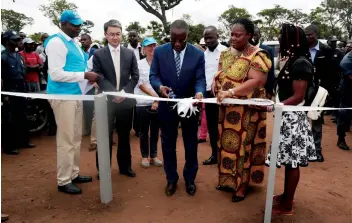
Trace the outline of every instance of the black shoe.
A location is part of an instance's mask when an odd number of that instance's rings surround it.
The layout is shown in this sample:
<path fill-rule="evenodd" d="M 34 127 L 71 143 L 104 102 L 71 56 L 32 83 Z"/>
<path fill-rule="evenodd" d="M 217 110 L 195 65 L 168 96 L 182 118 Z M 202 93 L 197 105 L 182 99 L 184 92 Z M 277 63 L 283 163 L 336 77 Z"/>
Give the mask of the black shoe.
<path fill-rule="evenodd" d="M 237 203 L 235 202 L 239 202 L 242 201 L 246 198 L 244 197 L 233 195 L 232 198 L 232 202 Z"/>
<path fill-rule="evenodd" d="M 194 183 L 186 182 L 186 192 L 190 195 L 192 196 L 195 195 L 196 191 L 196 185 Z"/>
<path fill-rule="evenodd" d="M 346 143 L 344 139 L 343 140 L 339 140 L 337 143 L 337 145 L 340 149 L 345 150 L 349 150 L 350 149 L 348 145 Z"/>
<path fill-rule="evenodd" d="M 73 183 L 69 183 L 69 184 L 62 186 L 58 186 L 58 190 L 59 192 L 63 192 L 69 194 L 81 194 L 82 192 L 82 190 L 74 184 Z"/>
<path fill-rule="evenodd" d="M 28 143 L 23 145 L 22 144 L 21 148 L 34 148 L 37 146 L 31 143 Z"/>
<path fill-rule="evenodd" d="M 324 162 L 324 158 L 321 152 L 322 151 L 317 151 L 317 162 Z"/>
<path fill-rule="evenodd" d="M 213 157 L 215 156 L 210 156 L 207 160 L 203 161 L 203 165 L 210 165 L 217 164 L 217 158 Z"/>
<path fill-rule="evenodd" d="M 168 183 L 165 189 L 165 193 L 167 197 L 168 195 L 168 197 L 173 195 L 176 191 L 177 187 L 177 184 L 175 183 Z"/>
<path fill-rule="evenodd" d="M 75 179 L 72 180 L 73 183 L 83 183 L 92 182 L 92 177 L 88 176 L 82 176 L 78 175 Z"/>
<path fill-rule="evenodd" d="M 120 174 L 125 175 L 129 177 L 136 177 L 136 175 L 132 169 L 128 169 L 127 171 L 120 171 Z"/>
<path fill-rule="evenodd" d="M 198 143 L 202 143 L 206 142 L 206 139 L 198 139 Z"/>
<path fill-rule="evenodd" d="M 13 149 L 11 150 L 5 150 L 4 153 L 10 155 L 18 155 L 20 153 L 18 149 Z"/>

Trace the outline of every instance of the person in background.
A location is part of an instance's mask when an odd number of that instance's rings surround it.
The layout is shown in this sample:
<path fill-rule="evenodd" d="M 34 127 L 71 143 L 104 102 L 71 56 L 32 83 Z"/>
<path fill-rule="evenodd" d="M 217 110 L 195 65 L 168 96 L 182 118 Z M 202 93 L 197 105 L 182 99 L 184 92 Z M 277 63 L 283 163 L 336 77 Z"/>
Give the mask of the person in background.
<path fill-rule="evenodd" d="M 90 59 L 94 54 L 95 51 L 100 48 L 98 44 L 97 43 L 93 43 L 90 35 L 88 34 L 82 34 L 80 40 L 82 47 L 85 53 L 86 52 L 89 56 Z"/>
<path fill-rule="evenodd" d="M 144 100 L 138 99 L 136 107 L 140 122 L 140 148 L 142 157 L 142 161 L 141 163 L 143 167 L 149 167 L 151 162 L 152 163 L 157 166 L 162 166 L 162 161 L 157 158 L 157 148 L 159 133 L 159 125 L 157 111 L 159 102 L 157 101 Z M 140 78 L 134 90 L 134 94 L 151 96 L 158 97 L 158 94 L 154 90 L 150 84 L 149 78 L 150 68 L 153 58 L 154 50 L 157 45 L 156 40 L 152 37 L 146 37 L 142 43 L 142 53 L 147 57 L 137 62 L 138 66 Z M 150 137 L 148 136 L 150 131 Z"/>
<path fill-rule="evenodd" d="M 320 86 L 326 89 L 329 93 L 333 92 L 333 82 L 335 74 L 333 74 L 332 69 L 332 60 L 333 54 L 332 49 L 328 46 L 320 42 L 318 38 L 319 31 L 317 25 L 310 25 L 304 29 L 309 46 L 310 55 L 310 59 L 315 67 L 314 80 L 316 86 Z M 322 112 L 318 120 L 312 120 L 312 129 L 317 155 L 317 161 L 323 163 L 324 159 L 322 152 L 322 126 L 324 122 L 324 116 Z"/>
<path fill-rule="evenodd" d="M 345 108 L 352 107 L 352 52 L 348 52 L 350 53 L 346 54 L 340 64 L 342 75 L 340 87 L 340 108 Z M 346 132 L 348 132 L 352 121 L 352 110 L 339 110 L 338 113 L 337 131 L 338 139 L 337 145 L 340 149 L 344 150 L 348 150 L 351 148 L 347 144 L 345 140 Z"/>
<path fill-rule="evenodd" d="M 51 36 L 45 41 L 44 45 L 48 60 L 48 77 L 47 94 L 58 94 L 81 95 L 85 93 L 81 88 L 79 84 L 86 80 L 92 83 L 97 81 L 99 77 L 97 73 L 91 72 L 86 72 L 88 57 L 79 46 L 75 39 L 79 35 L 83 21 L 75 11 L 69 10 L 65 10 L 61 15 L 60 20 L 61 28 L 59 32 Z M 80 167 L 79 169 L 82 134 L 83 101 L 59 100 L 51 100 L 50 103 L 54 113 L 57 126 L 56 142 L 57 146 L 57 175 L 58 191 L 70 194 L 81 194 L 82 190 L 75 184 L 91 182 L 93 177 L 80 175 Z"/>
<path fill-rule="evenodd" d="M 141 46 L 139 42 L 139 37 L 137 31 L 133 30 L 130 30 L 128 33 L 128 45 L 124 45 L 129 49 L 131 49 L 134 53 L 137 60 L 138 61 L 145 58 L 145 57 L 146 56 L 142 55 Z M 136 108 L 135 106 L 133 113 L 133 128 L 137 137 L 141 136 L 140 135 L 140 126 L 139 117 L 137 114 Z"/>
<path fill-rule="evenodd" d="M 171 38 L 171 43 L 165 44 L 155 49 L 150 71 L 150 82 L 155 91 L 162 97 L 167 98 L 186 98 L 193 97 L 196 99 L 202 99 L 206 89 L 204 53 L 196 47 L 186 42 L 189 32 L 189 26 L 184 20 L 177 20 L 172 23 L 170 28 Z M 161 131 L 162 147 L 164 162 L 164 168 L 167 180 L 167 185 L 165 189 L 166 196 L 171 196 L 176 192 L 177 184 L 179 177 L 177 171 L 177 166 L 176 147 L 179 123 L 181 122 L 181 126 L 185 152 L 185 158 L 186 162 L 184 166 L 183 173 L 186 185 L 186 192 L 190 195 L 194 195 L 196 191 L 195 181 L 198 169 L 198 159 L 197 155 L 198 139 L 198 115 L 192 115 L 187 118 L 181 118 L 178 114 L 176 110 L 171 108 L 174 104 L 169 102 L 159 102 L 158 114 Z"/>
<path fill-rule="evenodd" d="M 19 54 L 23 57 L 26 67 L 26 76 L 25 74 L 26 90 L 28 92 L 37 92 L 41 90 L 40 87 L 40 73 L 43 67 L 43 63 L 40 58 L 39 54 L 35 53 L 34 51 L 36 47 L 36 43 L 30 38 L 25 38 L 23 41 L 24 46 L 24 50 L 19 52 Z"/>
<path fill-rule="evenodd" d="M 102 78 L 98 81 L 99 89 L 102 91 L 108 91 L 133 93 L 134 89 L 138 82 L 139 76 L 137 60 L 133 51 L 124 47 L 120 44 L 122 37 L 122 26 L 120 22 L 116 20 L 110 20 L 104 24 L 104 28 L 105 36 L 109 45 L 96 51 L 93 57 L 93 71 L 99 74 Z M 133 107 L 136 105 L 135 99 L 130 99 L 119 97 L 108 97 L 108 108 L 109 140 L 110 160 L 112 156 L 113 126 L 115 125 L 118 136 L 117 160 L 120 174 L 130 177 L 135 177 L 136 175 L 132 169 L 131 162 L 132 162 L 130 141 L 130 133 L 132 126 Z M 96 160 L 97 168 L 99 168 L 98 159 L 98 153 L 96 153 Z"/>
<path fill-rule="evenodd" d="M 272 213 L 274 215 L 293 215 L 293 208 L 294 197 L 300 177 L 300 167 L 307 167 L 310 161 L 316 159 L 316 153 L 314 141 L 309 121 L 305 112 L 299 111 L 293 111 L 291 112 L 283 112 L 281 123 L 280 138 L 277 157 L 277 167 L 285 166 L 284 192 L 280 195 L 274 196 L 273 201 L 274 203 Z M 279 38 L 281 55 L 283 57 L 287 57 L 288 59 L 284 67 L 280 72 L 278 76 L 278 100 L 285 105 L 298 106 L 303 105 L 306 98 L 306 93 L 309 85 L 311 85 L 313 80 L 313 65 L 309 58 L 309 45 L 304 32 L 302 29 L 291 24 L 284 24 L 281 29 Z M 270 151 L 268 157 L 267 164 L 270 165 Z"/>
<path fill-rule="evenodd" d="M 268 52 L 270 56 L 270 58 L 272 65 L 268 74 L 267 81 L 265 85 L 265 87 L 268 99 L 272 99 L 272 97 L 274 94 L 274 87 L 275 77 L 274 54 L 274 50 L 272 47 L 264 45 L 260 42 L 261 37 L 261 33 L 259 28 L 256 25 L 253 38 L 254 45 Z"/>
<path fill-rule="evenodd" d="M 253 107 L 240 105 L 224 105 L 220 103 L 226 98 L 239 98 L 243 99 L 252 98 L 266 98 L 266 94 L 264 86 L 267 80 L 267 75 L 272 65 L 267 52 L 253 45 L 254 25 L 252 21 L 244 18 L 239 18 L 233 22 L 231 33 L 231 48 L 221 53 L 218 70 L 212 88 L 217 97 L 220 106 L 218 119 L 219 137 L 219 158 L 219 179 L 217 189 L 227 191 L 233 191 L 232 202 L 239 202 L 245 199 L 248 192 L 248 187 L 250 182 L 258 184 L 262 182 L 264 178 L 264 172 L 266 141 L 266 110 L 259 110 Z"/>
<path fill-rule="evenodd" d="M 24 50 L 24 45 L 23 41 L 27 36 L 24 32 L 20 32 L 19 35 L 21 38 L 21 42 L 18 48 L 18 52 L 19 52 L 23 50 Z"/>
<path fill-rule="evenodd" d="M 37 46 L 35 53 L 36 51 L 37 55 L 38 53 L 43 63 L 43 65 L 46 61 L 46 56 L 44 46 L 44 44 L 45 40 L 50 36 L 46 33 L 43 33 L 41 36 L 41 44 Z"/>
<path fill-rule="evenodd" d="M 228 49 L 227 47 L 219 43 L 219 36 L 217 28 L 213 26 L 209 26 L 204 29 L 203 35 L 206 47 L 204 54 L 205 58 L 205 64 L 206 86 L 206 98 L 211 98 L 216 97 L 211 90 L 215 75 L 217 72 L 221 53 Z M 216 104 L 205 103 L 205 107 L 206 117 L 206 121 L 208 128 L 211 148 L 212 150 L 211 155 L 208 159 L 203 161 L 203 165 L 208 165 L 217 164 L 218 154 L 218 147 L 217 143 L 218 137 L 218 122 L 219 110 L 219 106 Z"/>
<path fill-rule="evenodd" d="M 331 48 L 333 52 L 332 63 L 333 67 L 331 67 L 332 74 L 331 72 L 332 77 L 332 85 L 331 92 L 329 92 L 330 104 L 333 107 L 338 108 L 340 104 L 339 90 L 340 80 L 340 75 L 341 77 L 340 70 L 340 63 L 344 56 L 344 53 L 339 49 L 337 49 L 337 40 L 338 40 L 336 36 L 330 36 L 328 39 L 328 44 Z M 331 113 L 333 117 L 332 120 L 335 124 L 337 120 L 336 121 L 338 111 L 332 111 Z"/>
<path fill-rule="evenodd" d="M 6 96 L 3 98 L 4 108 L 2 109 L 6 109 L 7 118 L 2 125 L 4 131 L 2 131 L 2 146 L 5 154 L 15 155 L 19 154 L 19 148 L 33 148 L 36 146 L 30 142 L 28 121 L 26 115 L 27 99 L 23 97 L 10 96 Z M 12 92 L 26 92 L 25 81 L 25 65 L 22 57 L 16 51 L 22 41 L 17 32 L 9 30 L 4 33 L 3 38 L 6 49 L 1 54 L 1 77 L 3 86 L 2 90 Z"/>
<path fill-rule="evenodd" d="M 350 42 L 347 42 L 346 46 L 344 50 L 345 50 L 345 54 L 348 54 L 351 50 L 352 52 L 352 41 L 348 41 Z"/>
<path fill-rule="evenodd" d="M 168 37 L 164 37 L 162 41 L 162 44 L 165 44 L 170 42 L 170 38 Z"/>

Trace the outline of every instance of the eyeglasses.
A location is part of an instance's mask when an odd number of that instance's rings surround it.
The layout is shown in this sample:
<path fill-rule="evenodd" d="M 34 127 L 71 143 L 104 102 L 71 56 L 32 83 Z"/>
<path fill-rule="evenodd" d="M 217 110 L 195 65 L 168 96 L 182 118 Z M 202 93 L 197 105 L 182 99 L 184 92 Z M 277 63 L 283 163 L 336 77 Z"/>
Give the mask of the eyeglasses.
<path fill-rule="evenodd" d="M 108 33 L 106 34 L 110 37 L 117 37 L 121 36 L 121 33 Z"/>

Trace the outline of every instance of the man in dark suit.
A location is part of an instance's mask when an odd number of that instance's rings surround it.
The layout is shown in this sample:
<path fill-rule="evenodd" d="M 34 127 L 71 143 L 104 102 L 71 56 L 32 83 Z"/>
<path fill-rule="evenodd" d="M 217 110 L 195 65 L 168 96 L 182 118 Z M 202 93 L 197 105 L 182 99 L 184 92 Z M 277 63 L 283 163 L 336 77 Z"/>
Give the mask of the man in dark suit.
<path fill-rule="evenodd" d="M 129 93 L 133 93 L 139 78 L 139 75 L 137 61 L 133 51 L 121 46 L 120 43 L 122 36 L 122 25 L 116 20 L 111 20 L 104 24 L 104 28 L 105 36 L 109 45 L 96 51 L 93 58 L 93 71 L 97 73 L 101 76 L 98 83 L 100 91 L 119 91 Z M 130 131 L 132 127 L 132 122 L 133 108 L 137 102 L 133 99 L 127 99 L 119 97 L 108 97 L 108 108 L 109 134 L 110 160 L 112 152 L 113 126 L 115 120 L 118 137 L 118 144 L 117 157 L 119 169 L 121 174 L 131 177 L 136 177 L 135 173 L 131 169 Z M 98 169 L 98 158 L 96 155 L 96 163 Z"/>
<path fill-rule="evenodd" d="M 318 35 L 319 31 L 317 25 L 311 25 L 305 28 L 305 32 L 310 49 L 310 58 L 314 65 L 315 70 L 314 75 L 314 80 L 315 84 L 320 86 L 326 89 L 329 93 L 333 92 L 334 82 L 334 75 L 332 71 L 333 64 L 332 61 L 332 57 L 333 53 L 330 47 L 318 41 Z M 322 125 L 324 122 L 323 112 L 318 120 L 312 120 L 312 130 L 316 148 L 317 152 L 317 162 L 323 162 L 324 158 L 322 154 L 322 149 L 321 145 L 322 137 Z"/>
<path fill-rule="evenodd" d="M 154 56 L 150 71 L 150 82 L 153 87 L 162 97 L 185 98 L 194 97 L 201 100 L 206 91 L 205 68 L 205 62 L 203 52 L 191 44 L 186 43 L 189 30 L 188 24 L 182 20 L 176 20 L 171 25 L 171 42 L 163 45 L 155 49 Z M 167 185 L 165 192 L 168 197 L 175 193 L 177 184 L 179 177 L 177 171 L 176 146 L 178 131 L 178 125 L 180 121 L 185 150 L 185 156 L 186 162 L 184 167 L 183 174 L 186 184 L 186 192 L 193 196 L 196 192 L 195 180 L 198 169 L 197 149 L 198 141 L 198 115 L 193 115 L 188 118 L 180 118 L 177 113 L 176 109 L 173 108 L 174 103 L 160 102 L 158 110 L 161 132 L 164 167 L 167 178 Z"/>
<path fill-rule="evenodd" d="M 260 30 L 258 27 L 255 27 L 254 33 L 253 37 L 254 45 L 259 45 L 258 47 L 268 52 L 269 53 L 272 64 L 272 65 L 268 74 L 267 81 L 265 85 L 266 92 L 269 99 L 271 99 L 273 95 L 275 78 L 275 67 L 274 54 L 274 50 L 272 47 L 264 45 L 261 43 L 260 42 L 261 35 Z"/>

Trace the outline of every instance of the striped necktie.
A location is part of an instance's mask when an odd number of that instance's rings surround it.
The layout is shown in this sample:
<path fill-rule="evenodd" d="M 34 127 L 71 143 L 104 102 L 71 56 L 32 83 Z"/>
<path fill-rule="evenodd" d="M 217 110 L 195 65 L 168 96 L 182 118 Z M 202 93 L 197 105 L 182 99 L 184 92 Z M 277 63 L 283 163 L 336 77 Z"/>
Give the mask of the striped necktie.
<path fill-rule="evenodd" d="M 176 52 L 176 56 L 175 60 L 176 66 L 177 77 L 179 77 L 181 69 L 181 63 L 180 52 Z"/>

